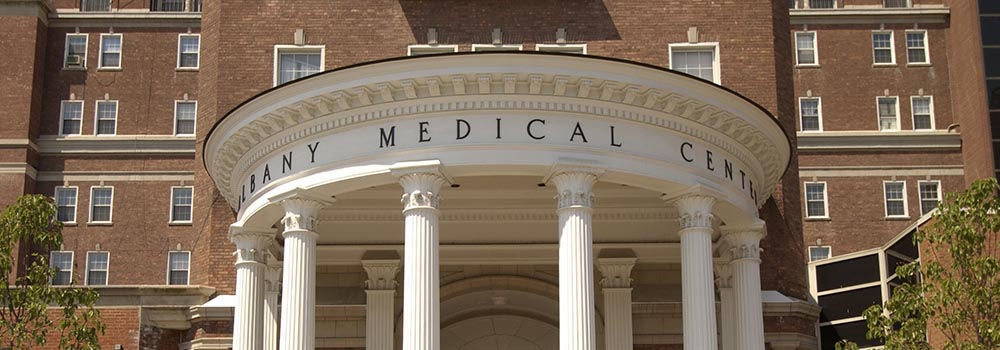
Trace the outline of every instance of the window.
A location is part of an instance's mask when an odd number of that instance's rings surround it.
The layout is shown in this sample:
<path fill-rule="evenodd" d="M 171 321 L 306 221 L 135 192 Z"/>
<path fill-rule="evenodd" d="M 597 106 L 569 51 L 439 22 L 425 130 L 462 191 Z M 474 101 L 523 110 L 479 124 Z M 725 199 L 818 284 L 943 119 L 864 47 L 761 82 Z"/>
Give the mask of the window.
<path fill-rule="evenodd" d="M 121 69 L 121 63 L 122 34 L 101 34 L 101 47 L 98 68 L 113 69 Z"/>
<path fill-rule="evenodd" d="M 168 253 L 168 270 L 167 283 L 170 285 L 187 285 L 189 282 L 189 274 L 190 252 L 184 251 L 172 251 Z"/>
<path fill-rule="evenodd" d="M 818 65 L 817 49 L 816 44 L 816 32 L 795 32 L 796 46 L 796 57 L 798 65 Z"/>
<path fill-rule="evenodd" d="M 178 41 L 178 59 L 177 68 L 182 69 L 197 69 L 199 66 L 200 34 L 180 34 Z"/>
<path fill-rule="evenodd" d="M 806 218 L 827 218 L 828 216 L 827 210 L 826 191 L 826 182 L 806 182 L 805 185 L 806 207 Z"/>
<path fill-rule="evenodd" d="M 820 260 L 827 259 L 831 257 L 831 246 L 809 246 L 809 262 Z"/>
<path fill-rule="evenodd" d="M 706 44 L 672 44 L 669 46 L 670 56 L 670 69 L 698 77 L 719 84 L 720 82 L 720 77 L 718 57 L 718 46 L 714 43 Z"/>
<path fill-rule="evenodd" d="M 57 208 L 57 220 L 64 223 L 76 223 L 77 191 L 77 187 L 56 187 L 55 192 L 55 200 Z"/>
<path fill-rule="evenodd" d="M 834 0 L 807 0 L 810 8 L 835 8 L 836 6 L 836 1 Z"/>
<path fill-rule="evenodd" d="M 523 45 L 517 45 L 507 44 L 509 45 L 499 44 L 496 45 L 492 44 L 472 44 L 472 52 L 483 52 L 506 51 L 520 51 L 523 49 Z"/>
<path fill-rule="evenodd" d="M 929 64 L 929 55 L 926 40 L 926 31 L 921 30 L 919 31 L 914 30 L 912 31 L 906 31 L 907 59 L 909 64 Z"/>
<path fill-rule="evenodd" d="M 66 40 L 64 62 L 64 68 L 86 68 L 86 62 L 88 39 L 88 34 L 66 34 Z"/>
<path fill-rule="evenodd" d="M 50 253 L 50 266 L 56 269 L 56 272 L 51 281 L 51 285 L 70 285 L 72 282 L 73 258 L 73 251 L 54 251 Z"/>
<path fill-rule="evenodd" d="M 547 52 L 569 53 L 576 54 L 586 54 L 586 44 L 536 44 L 536 51 Z"/>
<path fill-rule="evenodd" d="M 284 83 L 320 72 L 324 69 L 325 46 L 275 46 L 275 69 L 274 84 L 279 85 Z"/>
<path fill-rule="evenodd" d="M 91 187 L 91 202 L 90 223 L 110 223 L 112 219 L 113 191 L 113 187 L 95 187 Z"/>
<path fill-rule="evenodd" d="M 938 207 L 941 199 L 940 186 L 940 181 L 919 181 L 918 183 L 920 202 L 921 215 L 923 215 Z"/>
<path fill-rule="evenodd" d="M 821 111 L 820 98 L 810 98 L 806 97 L 799 100 L 800 104 L 801 130 L 804 131 L 822 131 L 821 118 Z"/>
<path fill-rule="evenodd" d="M 175 223 L 190 223 L 192 219 L 193 187 L 171 187 L 171 203 L 170 222 Z"/>
<path fill-rule="evenodd" d="M 893 33 L 890 31 L 886 32 L 873 32 L 873 49 L 874 63 L 877 65 L 890 65 L 895 64 L 894 48 L 893 41 Z"/>
<path fill-rule="evenodd" d="M 81 11 L 104 12 L 110 11 L 111 5 L 111 0 L 81 0 Z"/>
<path fill-rule="evenodd" d="M 60 120 L 61 118 L 59 135 L 81 135 L 82 116 L 84 106 L 83 101 L 77 101 L 67 100 L 61 102 Z"/>
<path fill-rule="evenodd" d="M 884 184 L 884 190 L 886 213 L 886 217 L 907 217 L 907 212 L 905 182 L 903 181 L 886 181 Z"/>
<path fill-rule="evenodd" d="M 86 284 L 92 286 L 100 286 L 108 284 L 109 252 L 87 252 L 87 259 Z"/>
<path fill-rule="evenodd" d="M 195 135 L 195 130 L 197 111 L 197 102 L 193 101 L 175 101 L 175 127 L 174 131 L 175 135 Z"/>
<path fill-rule="evenodd" d="M 913 126 L 914 130 L 934 130 L 933 109 L 932 98 L 928 96 L 915 96 L 911 98 L 911 102 L 913 122 Z"/>
<path fill-rule="evenodd" d="M 451 53 L 458 52 L 458 45 L 409 45 L 407 48 L 407 56 L 413 56 L 428 55 L 432 54 Z"/>
<path fill-rule="evenodd" d="M 96 116 L 95 131 L 95 135 L 114 135 L 116 132 L 116 121 L 118 109 L 118 101 L 97 101 L 96 103 L 95 118 Z"/>
<path fill-rule="evenodd" d="M 877 102 L 879 130 L 884 131 L 895 131 L 899 130 L 898 109 L 898 97 L 878 97 Z"/>
<path fill-rule="evenodd" d="M 154 0 L 152 6 L 152 11 L 177 12 L 183 12 L 185 9 L 185 0 Z"/>
<path fill-rule="evenodd" d="M 903 8 L 910 7 L 909 4 L 908 0 L 883 0 L 883 7 L 886 8 Z"/>

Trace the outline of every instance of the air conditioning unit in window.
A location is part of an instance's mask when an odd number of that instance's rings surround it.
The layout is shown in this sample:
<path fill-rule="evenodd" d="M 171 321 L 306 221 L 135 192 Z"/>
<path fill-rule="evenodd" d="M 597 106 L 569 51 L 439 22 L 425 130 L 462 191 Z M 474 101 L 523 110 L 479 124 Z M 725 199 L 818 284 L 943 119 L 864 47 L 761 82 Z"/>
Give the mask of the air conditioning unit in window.
<path fill-rule="evenodd" d="M 66 60 L 66 64 L 67 66 L 78 67 L 82 67 L 84 63 L 83 64 L 83 60 L 82 56 L 78 55 L 67 55 Z"/>

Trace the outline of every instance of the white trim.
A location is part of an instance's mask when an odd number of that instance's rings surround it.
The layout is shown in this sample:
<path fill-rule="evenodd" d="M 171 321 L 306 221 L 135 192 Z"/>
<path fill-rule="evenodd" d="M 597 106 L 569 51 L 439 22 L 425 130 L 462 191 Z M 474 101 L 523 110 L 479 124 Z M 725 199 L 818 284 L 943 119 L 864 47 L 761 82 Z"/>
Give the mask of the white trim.
<path fill-rule="evenodd" d="M 62 100 L 60 104 L 60 112 L 58 130 L 58 134 L 61 136 L 81 136 L 82 134 L 85 109 L 85 101 L 81 100 Z M 80 103 L 80 129 L 78 133 L 74 134 L 66 134 L 64 128 L 64 114 L 65 110 L 64 108 L 66 103 Z"/>
<path fill-rule="evenodd" d="M 820 297 L 830 295 L 843 293 L 863 289 L 880 286 L 884 282 L 880 279 L 875 281 L 852 285 L 844 287 L 833 289 L 828 290 L 817 293 L 817 300 L 819 296 Z M 819 261 L 825 261 L 829 259 L 824 259 L 822 260 L 816 260 Z"/>
<path fill-rule="evenodd" d="M 877 129 L 881 132 L 898 132 L 902 130 L 901 127 L 900 109 L 898 96 L 876 96 L 876 105 L 877 125 Z M 893 99 L 895 102 L 895 129 L 883 129 L 881 123 L 882 117 L 879 102 L 882 99 Z"/>
<path fill-rule="evenodd" d="M 65 37 L 64 56 L 63 69 L 82 70 L 87 70 L 87 57 L 89 42 L 89 33 L 67 33 Z M 69 47 L 70 37 L 81 37 L 85 38 L 84 43 L 84 48 L 82 58 L 82 66 L 67 66 L 67 59 L 69 55 Z"/>
<path fill-rule="evenodd" d="M 273 86 L 279 86 L 279 60 L 281 52 L 290 52 L 313 53 L 318 49 L 320 56 L 320 65 L 318 73 L 325 71 L 325 45 L 274 45 L 273 62 Z"/>
<path fill-rule="evenodd" d="M 113 221 L 114 193 L 114 186 L 91 186 L 90 189 L 89 207 L 88 220 L 88 224 L 111 224 Z M 111 203 L 108 205 L 109 209 L 109 217 L 107 221 L 94 221 L 93 217 L 94 209 L 94 189 L 102 189 L 107 188 L 111 189 Z"/>
<path fill-rule="evenodd" d="M 910 96 L 911 108 L 911 124 L 914 130 L 921 130 L 919 131 L 928 130 L 936 130 L 934 103 L 933 96 Z M 915 119 L 916 113 L 915 115 L 914 101 L 917 99 L 927 99 L 928 101 L 929 109 L 930 129 L 917 129 L 916 126 Z"/>
<path fill-rule="evenodd" d="M 117 135 L 118 115 L 119 109 L 119 105 L 118 100 L 96 100 L 95 103 L 94 117 L 95 122 L 94 126 L 93 135 L 101 137 Z M 114 103 L 115 108 L 114 111 L 114 130 L 109 134 L 99 134 L 99 120 L 100 122 L 99 111 L 100 111 L 99 106 L 102 103 Z M 82 124 L 81 127 L 82 130 Z"/>
<path fill-rule="evenodd" d="M 873 62 L 873 66 L 892 66 L 896 65 L 895 41 L 894 34 L 893 30 L 873 30 L 871 37 L 871 43 L 870 47 L 872 48 Z M 890 49 L 891 55 L 891 62 L 876 62 L 875 53 L 876 49 L 874 45 L 875 35 L 877 34 L 889 34 Z"/>
<path fill-rule="evenodd" d="M 58 200 L 58 191 L 61 189 L 72 189 L 75 193 L 75 200 L 73 206 L 73 217 L 72 221 L 62 222 L 65 225 L 73 225 L 77 224 L 77 220 L 79 207 L 79 196 L 80 194 L 78 186 L 56 186 L 53 193 L 56 204 L 57 210 L 57 220 L 58 218 L 58 207 L 59 209 Z"/>
<path fill-rule="evenodd" d="M 519 44 L 501 44 L 497 45 L 491 44 L 473 44 L 471 47 L 471 51 L 475 52 L 479 52 L 512 51 L 523 51 L 523 45 Z"/>
<path fill-rule="evenodd" d="M 832 246 L 826 245 L 812 245 L 807 247 L 808 249 L 809 262 L 823 260 L 831 258 L 833 256 L 832 251 Z M 825 258 L 815 259 L 812 258 L 812 250 L 815 248 L 823 248 L 827 249 L 827 254 Z"/>
<path fill-rule="evenodd" d="M 105 271 L 105 284 L 97 286 L 105 286 L 110 285 L 110 252 L 102 250 L 100 251 L 88 251 L 85 263 L 85 268 L 84 285 L 91 286 L 89 279 L 89 276 L 91 272 L 90 265 L 90 256 L 93 254 L 97 254 L 102 253 L 107 255 L 107 265 L 106 269 L 97 271 Z"/>
<path fill-rule="evenodd" d="M 191 252 L 184 250 L 169 250 L 167 258 L 167 267 L 166 280 L 165 285 L 177 285 L 170 283 L 170 275 L 173 270 L 171 264 L 171 259 L 170 261 L 171 254 L 178 253 L 187 253 L 188 266 L 187 273 L 187 278 L 184 285 L 190 285 L 191 269 Z M 180 269 L 176 271 L 181 271 Z"/>
<path fill-rule="evenodd" d="M 834 321 L 822 322 L 818 324 L 820 327 L 829 326 L 833 326 L 846 323 L 851 323 L 860 321 L 864 321 L 866 320 L 864 316 L 857 316 L 853 317 L 835 320 Z M 872 349 L 874 348 L 864 348 L 858 350 Z"/>
<path fill-rule="evenodd" d="M 805 206 L 804 211 L 806 219 L 830 219 L 829 207 L 828 188 L 826 181 L 805 181 L 803 184 L 803 202 Z M 808 205 L 809 203 L 807 186 L 816 184 L 821 184 L 823 187 L 823 195 L 824 215 L 818 216 L 809 216 Z"/>
<path fill-rule="evenodd" d="M 99 58 L 98 67 L 99 70 L 121 70 L 123 67 L 123 55 L 124 39 L 122 33 L 100 33 L 100 45 L 98 49 Z M 118 66 L 105 66 L 103 60 L 104 53 L 104 48 L 103 43 L 105 38 L 110 36 L 115 36 L 119 37 L 119 51 L 117 52 L 119 56 Z"/>
<path fill-rule="evenodd" d="M 187 71 L 195 71 L 199 69 L 200 65 L 200 33 L 182 33 L 178 35 L 177 46 L 177 55 L 176 70 Z M 182 51 L 181 46 L 182 38 L 185 37 L 196 37 L 198 40 L 198 50 L 196 54 L 197 58 L 196 61 L 196 65 L 193 67 L 181 67 L 181 57 Z"/>
<path fill-rule="evenodd" d="M 797 67 L 817 67 L 821 64 L 819 63 L 818 48 L 818 35 L 816 31 L 798 31 L 794 33 L 795 58 L 795 62 Z M 813 63 L 801 63 L 799 59 L 799 54 L 798 39 L 799 35 L 811 34 L 813 38 L 812 42 L 814 47 L 812 48 L 814 61 Z"/>
<path fill-rule="evenodd" d="M 823 132 L 822 104 L 821 97 L 799 97 L 798 101 L 799 117 L 799 121 L 800 131 L 806 133 L 812 133 Z M 817 106 L 818 130 L 805 130 L 804 126 L 802 110 L 802 102 L 805 100 L 817 100 Z"/>
<path fill-rule="evenodd" d="M 902 218 L 909 218 L 908 203 L 907 193 L 906 182 L 905 180 L 885 180 L 882 182 L 883 186 L 883 201 L 885 218 L 889 219 Z M 888 206 L 889 200 L 887 196 L 886 186 L 889 184 L 902 184 L 902 194 L 903 214 L 899 215 L 890 215 L 888 212 Z"/>
<path fill-rule="evenodd" d="M 198 104 L 197 100 L 175 100 L 174 102 L 173 135 L 178 136 L 195 136 L 197 132 L 197 118 Z M 177 130 L 178 118 L 178 104 L 182 103 L 193 103 L 195 108 L 194 128 L 192 134 L 178 134 Z"/>
<path fill-rule="evenodd" d="M 701 42 L 699 43 L 680 43 L 668 44 L 668 52 L 669 68 L 674 71 L 673 62 L 673 53 L 676 48 L 682 51 L 703 51 L 712 50 L 713 54 L 713 83 L 721 85 L 721 62 L 720 51 L 718 42 Z"/>
<path fill-rule="evenodd" d="M 866 131 L 826 131 L 822 133 L 808 132 L 796 132 L 798 150 L 821 151 L 832 151 L 849 149 L 866 152 L 873 152 L 885 149 L 896 149 L 925 150 L 930 148 L 937 149 L 948 149 L 961 150 L 961 134 L 942 130 L 887 132 L 868 130 Z"/>
<path fill-rule="evenodd" d="M 70 253 L 70 264 L 69 273 L 70 277 L 68 283 L 65 285 L 73 285 L 73 275 L 75 259 L 75 252 L 71 250 L 55 250 L 50 252 L 49 259 L 49 263 L 50 267 L 53 267 L 53 260 L 54 262 L 53 255 L 56 253 Z M 53 282 L 55 276 L 49 279 L 50 286 Z"/>
<path fill-rule="evenodd" d="M 925 212 L 924 207 L 924 200 L 921 196 L 922 192 L 920 188 L 921 184 L 930 183 L 936 183 L 936 193 L 938 204 L 939 206 L 943 199 L 942 197 L 941 180 L 918 180 L 918 199 L 920 210 L 921 215 L 926 215 L 929 211 Z"/>
<path fill-rule="evenodd" d="M 587 55 L 587 44 L 536 44 L 535 47 L 536 51 L 549 52 L 556 52 L 573 53 L 577 52 L 565 52 L 569 49 L 578 49 L 580 50 L 579 54 Z M 553 49 L 555 50 L 548 50 Z"/>
<path fill-rule="evenodd" d="M 907 66 L 927 66 L 931 65 L 931 61 L 929 49 L 929 35 L 927 30 L 921 29 L 910 29 L 904 31 L 904 45 L 906 46 L 907 54 Z M 906 36 L 912 33 L 923 33 L 923 49 L 925 57 L 925 62 L 910 62 L 909 57 L 909 50 L 910 50 L 908 38 Z"/>
<path fill-rule="evenodd" d="M 416 49 L 419 51 L 421 50 L 436 51 L 434 52 L 424 53 L 419 55 L 435 54 L 446 53 L 452 52 L 450 53 L 458 52 L 458 45 L 407 45 L 407 56 L 413 56 L 413 50 Z"/>
<path fill-rule="evenodd" d="M 174 200 L 174 193 L 175 189 L 187 188 L 191 189 L 191 193 L 192 203 L 188 206 L 192 209 L 190 214 L 193 220 L 194 187 L 192 186 L 172 186 L 170 190 L 170 206 L 168 219 L 168 223 L 173 224 L 191 224 L 192 220 L 182 220 L 174 221 L 174 209 L 175 205 Z"/>

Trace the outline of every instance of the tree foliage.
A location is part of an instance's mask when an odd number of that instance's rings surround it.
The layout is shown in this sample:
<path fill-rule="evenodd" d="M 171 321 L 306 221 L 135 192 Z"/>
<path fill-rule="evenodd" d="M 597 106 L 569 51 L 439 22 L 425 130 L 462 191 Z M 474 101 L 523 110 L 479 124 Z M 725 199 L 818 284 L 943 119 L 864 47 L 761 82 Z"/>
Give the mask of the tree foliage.
<path fill-rule="evenodd" d="M 882 305 L 874 305 L 864 312 L 868 327 L 867 338 L 882 340 L 889 350 L 923 350 L 932 349 L 927 336 L 931 330 L 935 344 L 946 350 L 987 350 L 1000 349 L 1000 245 L 1000 202 L 997 195 L 1000 188 L 995 178 L 975 181 L 969 190 L 949 197 L 939 208 L 930 227 L 916 232 L 914 240 L 921 248 L 921 261 L 900 266 L 895 273 L 906 282 L 894 289 L 889 300 Z M 856 349 L 854 344 L 843 342 L 837 348 Z"/>
<path fill-rule="evenodd" d="M 0 274 L 11 277 L 16 265 L 15 249 L 18 244 L 28 244 L 30 253 L 20 258 L 27 262 L 23 272 L 14 277 L 8 278 L 7 283 L 0 283 L 0 339 L 4 347 L 14 350 L 37 348 L 46 345 L 51 332 L 58 332 L 59 349 L 99 349 L 98 338 L 105 329 L 98 310 L 93 307 L 98 297 L 96 291 L 86 288 L 51 286 L 50 281 L 56 273 L 56 269 L 50 266 L 47 251 L 59 249 L 62 243 L 61 223 L 56 220 L 56 207 L 49 198 L 41 195 L 26 195 L 19 198 L 15 204 L 6 208 L 0 218 Z"/>

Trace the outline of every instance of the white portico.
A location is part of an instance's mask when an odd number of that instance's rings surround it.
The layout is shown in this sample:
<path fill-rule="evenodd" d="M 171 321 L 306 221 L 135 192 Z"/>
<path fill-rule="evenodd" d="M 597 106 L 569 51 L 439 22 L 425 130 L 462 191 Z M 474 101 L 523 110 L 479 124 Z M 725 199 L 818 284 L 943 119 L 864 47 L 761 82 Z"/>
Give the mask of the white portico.
<path fill-rule="evenodd" d="M 572 55 L 491 53 L 445 55 L 381 61 L 326 72 L 264 92 L 234 109 L 213 128 L 205 147 L 206 164 L 219 189 L 239 215 L 229 235 L 238 248 L 233 349 L 318 349 L 328 333 L 316 323 L 325 305 L 349 305 L 353 290 L 326 288 L 317 267 L 363 268 L 367 281 L 355 287 L 365 295 L 363 347 L 370 349 L 462 350 L 524 348 L 576 350 L 631 349 L 635 340 L 633 325 L 633 267 L 646 265 L 679 266 L 681 278 L 670 286 L 646 288 L 637 299 L 669 301 L 675 288 L 683 327 L 676 341 L 688 349 L 718 349 L 720 343 L 727 349 L 765 349 L 758 244 L 766 232 L 756 213 L 786 169 L 790 151 L 787 138 L 772 116 L 751 101 L 716 85 L 655 67 L 617 60 Z M 280 316 L 269 300 L 276 268 L 281 267 Z M 717 269 L 725 268 L 730 291 L 716 297 Z M 450 271 L 463 266 L 465 275 L 489 276 L 487 280 L 455 277 Z M 496 273 L 470 272 L 467 266 L 496 265 Z"/>

